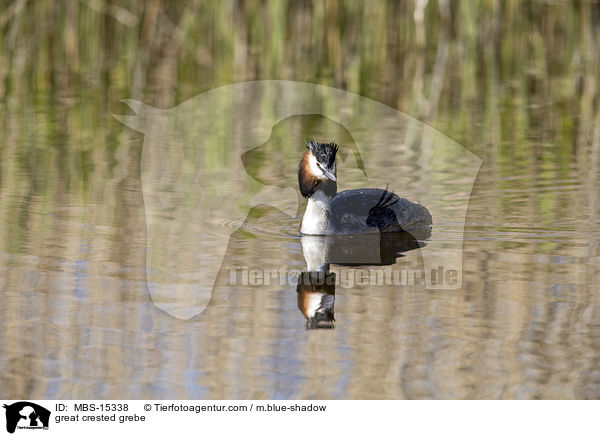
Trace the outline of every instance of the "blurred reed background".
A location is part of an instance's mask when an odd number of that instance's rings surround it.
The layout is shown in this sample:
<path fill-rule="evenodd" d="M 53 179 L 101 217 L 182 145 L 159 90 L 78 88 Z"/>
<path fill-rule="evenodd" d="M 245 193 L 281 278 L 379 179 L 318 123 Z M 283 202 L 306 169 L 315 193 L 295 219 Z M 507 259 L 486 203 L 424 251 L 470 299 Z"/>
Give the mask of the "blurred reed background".
<path fill-rule="evenodd" d="M 3 171 L 9 159 L 18 158 L 21 170 L 31 172 L 31 180 L 59 154 L 58 165 L 70 165 L 68 174 L 57 174 L 55 189 L 80 189 L 83 196 L 91 195 L 88 183 L 98 171 L 99 179 L 111 179 L 127 145 L 116 140 L 122 129 L 109 115 L 124 112 L 119 99 L 131 97 L 165 109 L 209 89 L 232 82 L 259 79 L 284 79 L 314 82 L 341 88 L 384 102 L 434 126 L 485 159 L 501 174 L 528 171 L 528 166 L 546 162 L 565 168 L 572 164 L 587 166 L 592 148 L 597 151 L 600 134 L 599 102 L 600 52 L 599 34 L 600 6 L 598 2 L 510 1 L 381 1 L 368 3 L 356 1 L 275 2 L 242 1 L 173 3 L 159 0 L 122 2 L 98 0 L 28 1 L 3 2 L 0 17 L 0 89 L 3 137 Z M 17 116 L 28 127 L 25 131 L 13 123 Z M 18 145 L 18 154 L 5 153 Z M 3 178 L 3 189 L 11 180 Z"/>
<path fill-rule="evenodd" d="M 585 398 L 600 398 L 599 202 L 600 119 L 600 1 L 461 1 L 205 1 L 18 0 L 0 2 L 0 305 L 1 320 L 0 397 L 27 398 L 162 398 Z M 345 89 L 390 105 L 437 128 L 485 160 L 471 200 L 465 246 L 465 287 L 453 294 L 406 291 L 392 298 L 379 296 L 366 314 L 359 291 L 349 291 L 346 318 L 353 326 L 324 335 L 297 333 L 300 317 L 287 330 L 271 320 L 270 310 L 283 304 L 256 289 L 233 301 L 217 296 L 209 321 L 190 324 L 155 315 L 132 315 L 141 307 L 154 314 L 146 294 L 144 268 L 146 234 L 139 167 L 143 135 L 127 130 L 109 114 L 128 112 L 119 99 L 132 98 L 166 109 L 209 89 L 229 83 L 257 79 L 285 79 L 318 83 Z M 315 361 L 336 384 L 330 385 L 309 370 Z M 299 340 L 306 355 L 285 360 Z M 241 317 L 230 325 L 223 320 L 233 310 Z M 323 355 L 322 347 L 331 347 L 333 362 Z"/>

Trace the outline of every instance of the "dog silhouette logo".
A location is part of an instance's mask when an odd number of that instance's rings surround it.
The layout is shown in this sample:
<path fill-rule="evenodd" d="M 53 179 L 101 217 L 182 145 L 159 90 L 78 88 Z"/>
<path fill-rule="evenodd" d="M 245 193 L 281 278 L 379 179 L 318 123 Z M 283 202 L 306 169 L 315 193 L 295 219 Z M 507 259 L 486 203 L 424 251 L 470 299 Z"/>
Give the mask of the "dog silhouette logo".
<path fill-rule="evenodd" d="M 34 403 L 25 401 L 21 401 L 8 405 L 2 405 L 6 410 L 6 428 L 9 433 L 14 433 L 16 429 L 48 429 L 50 416 L 51 412 L 45 408 Z"/>

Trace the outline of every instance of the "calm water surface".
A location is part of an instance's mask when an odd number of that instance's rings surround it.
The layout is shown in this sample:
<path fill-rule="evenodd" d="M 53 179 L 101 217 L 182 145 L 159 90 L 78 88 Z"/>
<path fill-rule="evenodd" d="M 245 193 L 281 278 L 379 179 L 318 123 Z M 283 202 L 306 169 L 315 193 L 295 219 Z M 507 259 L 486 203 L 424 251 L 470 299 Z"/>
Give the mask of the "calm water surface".
<path fill-rule="evenodd" d="M 4 58 L 12 56 L 0 107 L 0 299 L 0 398 L 346 399 L 413 399 L 426 398 L 545 399 L 600 398 L 600 120 L 597 37 L 590 29 L 599 12 L 595 3 L 578 8 L 531 5 L 531 21 L 520 21 L 519 2 L 494 3 L 502 12 L 498 23 L 495 9 L 453 11 L 474 25 L 468 33 L 454 21 L 446 35 L 437 5 L 427 7 L 425 36 L 428 43 L 419 56 L 419 26 L 414 24 L 411 10 L 375 11 L 362 21 L 351 18 L 360 12 L 346 6 L 347 29 L 340 40 L 342 54 L 358 43 L 352 37 L 392 12 L 411 23 L 408 37 L 387 23 L 388 54 L 371 50 L 382 45 L 378 35 L 367 36 L 357 55 L 361 65 L 353 70 L 352 57 L 339 56 L 346 72 L 341 78 L 329 70 L 286 70 L 283 65 L 304 65 L 301 60 L 272 58 L 276 75 L 255 58 L 249 23 L 232 45 L 249 44 L 226 62 L 214 53 L 227 51 L 228 43 L 216 37 L 213 58 L 199 49 L 197 58 L 185 60 L 188 44 L 177 54 L 158 56 L 160 43 L 143 40 L 131 52 L 112 55 L 109 41 L 103 49 L 110 55 L 98 77 L 86 54 L 96 25 L 129 34 L 126 26 L 82 9 L 80 22 L 91 21 L 92 31 L 76 27 L 80 57 L 76 72 L 58 61 L 44 70 L 33 70 L 33 46 L 13 41 L 6 30 Z M 140 164 L 144 136 L 117 123 L 109 113 L 127 113 L 118 99 L 132 96 L 166 109 L 214 86 L 255 78 L 285 78 L 326 84 L 356 92 L 394 106 L 444 132 L 483 159 L 469 203 L 463 250 L 463 287 L 458 290 L 428 290 L 423 285 L 336 287 L 334 329 L 307 329 L 295 284 L 231 285 L 228 265 L 244 265 L 250 269 L 306 269 L 298 228 L 301 220 L 273 208 L 256 208 L 242 224 L 218 221 L 214 225 L 230 236 L 209 305 L 203 313 L 184 321 L 158 309 L 150 296 L 147 279 L 148 234 Z M 282 151 L 265 152 L 245 167 L 250 176 L 296 189 L 294 168 L 302 152 L 301 140 L 306 131 L 335 128 L 310 119 L 290 120 L 289 133 L 300 141 Z M 242 137 L 209 149 L 209 159 L 222 170 L 225 189 L 236 189 L 233 159 L 241 155 Z M 406 252 L 392 265 L 374 269 L 423 268 L 421 252 L 436 243 L 445 224 L 444 238 L 461 230 L 441 221 L 423 248 Z M 419 193 L 424 164 L 417 149 L 393 189 L 400 194 Z M 385 174 L 387 149 L 364 151 L 374 168 Z M 306 22 L 281 18 L 292 34 L 281 53 L 296 53 L 294 28 Z M 130 66 L 127 60 L 149 49 L 149 64 Z M 497 26 L 515 29 L 502 42 L 492 43 Z M 184 13 L 167 9 L 155 12 L 177 22 Z M 531 60 L 521 68 L 511 68 L 511 54 Z M 121 72 L 134 75 L 147 68 L 145 79 L 123 79 Z M 305 50 L 320 54 L 320 44 L 309 39 Z M 440 192 L 452 192 L 441 168 Z M 329 59 L 336 61 L 336 42 L 329 42 Z M 238 20 L 253 22 L 253 12 L 246 10 Z M 491 43 L 478 42 L 476 34 L 488 34 Z M 331 267 L 336 272 L 370 267 Z M 201 66 L 193 74 L 186 62 Z M 141 16 L 142 4 L 131 12 Z"/>

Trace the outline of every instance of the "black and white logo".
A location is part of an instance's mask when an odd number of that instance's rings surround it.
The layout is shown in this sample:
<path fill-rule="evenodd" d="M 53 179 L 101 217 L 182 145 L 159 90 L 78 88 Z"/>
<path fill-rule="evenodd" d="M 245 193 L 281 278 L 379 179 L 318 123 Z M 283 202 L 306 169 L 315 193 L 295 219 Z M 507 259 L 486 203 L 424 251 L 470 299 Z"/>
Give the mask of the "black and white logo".
<path fill-rule="evenodd" d="M 16 429 L 48 429 L 50 416 L 51 412 L 45 408 L 31 402 L 23 401 L 3 406 L 6 410 L 6 430 L 10 433 L 14 433 Z"/>

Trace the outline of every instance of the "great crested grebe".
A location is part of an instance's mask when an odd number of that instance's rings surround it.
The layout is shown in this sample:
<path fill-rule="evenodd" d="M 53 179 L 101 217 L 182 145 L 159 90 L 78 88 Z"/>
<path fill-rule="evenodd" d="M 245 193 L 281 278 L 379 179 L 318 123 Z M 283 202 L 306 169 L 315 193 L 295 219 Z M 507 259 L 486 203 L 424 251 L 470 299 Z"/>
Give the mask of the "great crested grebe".
<path fill-rule="evenodd" d="M 386 189 L 376 189 L 372 188 L 348 190 L 337 193 L 336 158 L 338 147 L 334 142 L 322 143 L 307 139 L 307 149 L 299 164 L 298 178 L 301 194 L 309 200 L 302 222 L 300 232 L 305 235 L 321 235 L 354 234 L 374 232 L 386 233 L 407 231 L 432 225 L 431 215 L 425 207 L 400 197 Z"/>

